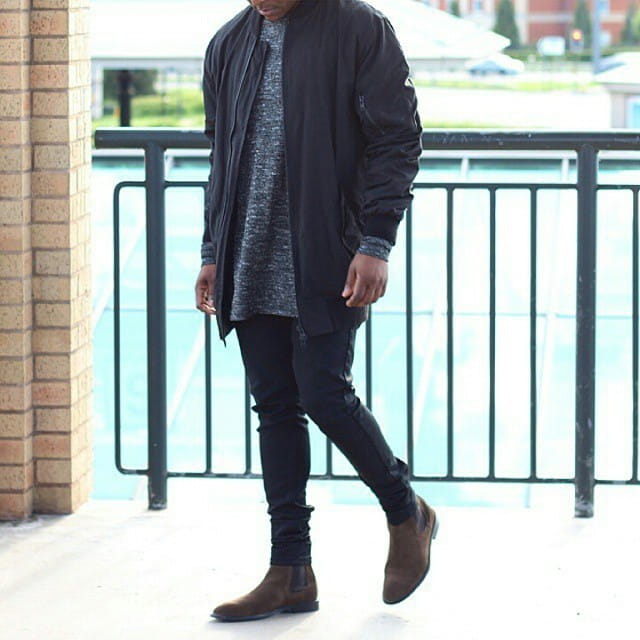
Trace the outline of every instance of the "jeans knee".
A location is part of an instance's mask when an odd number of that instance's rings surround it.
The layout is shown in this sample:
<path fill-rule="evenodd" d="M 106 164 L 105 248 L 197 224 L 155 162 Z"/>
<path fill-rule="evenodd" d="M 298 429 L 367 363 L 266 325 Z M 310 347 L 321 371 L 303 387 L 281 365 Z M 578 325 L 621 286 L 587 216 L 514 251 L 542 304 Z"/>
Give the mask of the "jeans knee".
<path fill-rule="evenodd" d="M 308 400 L 303 400 L 303 408 L 305 412 L 316 424 L 321 425 L 324 421 L 323 419 L 325 415 L 326 409 L 322 404 L 314 399 Z"/>
<path fill-rule="evenodd" d="M 272 402 L 261 402 L 252 407 L 253 411 L 257 413 L 260 423 L 259 429 L 268 428 L 281 425 L 296 426 L 306 428 L 307 422 L 302 409 L 299 404 L 292 403 Z"/>
<path fill-rule="evenodd" d="M 322 431 L 325 431 L 324 427 L 332 424 L 346 415 L 351 415 L 357 407 L 357 398 L 351 394 L 345 393 L 338 393 L 330 394 L 313 392 L 308 394 L 302 398 L 302 406 L 307 415 L 319 426 Z"/>

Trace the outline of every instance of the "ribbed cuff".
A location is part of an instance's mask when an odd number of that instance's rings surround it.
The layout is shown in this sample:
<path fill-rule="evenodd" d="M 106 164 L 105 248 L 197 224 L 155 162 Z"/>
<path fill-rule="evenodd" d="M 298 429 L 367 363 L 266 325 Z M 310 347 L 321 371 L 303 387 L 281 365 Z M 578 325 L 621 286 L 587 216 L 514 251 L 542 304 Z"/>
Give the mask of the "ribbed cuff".
<path fill-rule="evenodd" d="M 395 245 L 398 226 L 405 212 L 401 210 L 393 210 L 384 214 L 366 215 L 363 219 L 363 236 L 369 236 L 384 239 Z"/>
<path fill-rule="evenodd" d="M 209 264 L 215 264 L 216 260 L 213 244 L 214 243 L 209 242 L 201 244 L 201 266 Z"/>
<path fill-rule="evenodd" d="M 380 259 L 388 262 L 389 255 L 392 248 L 392 245 L 387 239 L 370 236 L 363 236 L 358 251 L 359 253 Z"/>

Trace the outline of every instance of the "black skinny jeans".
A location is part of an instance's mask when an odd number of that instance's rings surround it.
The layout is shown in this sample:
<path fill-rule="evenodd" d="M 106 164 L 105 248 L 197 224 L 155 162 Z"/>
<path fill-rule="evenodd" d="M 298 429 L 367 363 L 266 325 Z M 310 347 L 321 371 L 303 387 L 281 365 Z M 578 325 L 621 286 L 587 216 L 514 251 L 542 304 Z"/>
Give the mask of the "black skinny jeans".
<path fill-rule="evenodd" d="M 306 486 L 310 469 L 310 449 L 306 413 L 349 460 L 361 478 L 377 497 L 391 524 L 399 524 L 415 513 L 415 496 L 409 484 L 407 465 L 393 455 L 374 417 L 355 394 L 351 377 L 356 328 L 314 337 L 302 335 L 296 319 L 276 316 L 259 315 L 235 324 L 243 360 L 259 420 L 259 439 L 265 491 L 271 519 L 272 544 L 271 563 L 275 565 L 297 565 L 311 563 L 309 521 L 312 507 L 306 504 Z"/>

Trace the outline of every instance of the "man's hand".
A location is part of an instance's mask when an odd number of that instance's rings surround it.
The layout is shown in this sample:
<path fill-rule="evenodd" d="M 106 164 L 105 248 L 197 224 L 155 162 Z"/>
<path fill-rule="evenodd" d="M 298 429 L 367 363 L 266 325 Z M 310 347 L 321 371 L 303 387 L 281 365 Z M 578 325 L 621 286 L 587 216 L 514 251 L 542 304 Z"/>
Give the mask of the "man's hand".
<path fill-rule="evenodd" d="M 213 303 L 216 278 L 216 264 L 203 265 L 197 279 L 195 287 L 196 303 L 196 307 L 201 311 L 209 315 L 216 315 L 216 310 Z"/>
<path fill-rule="evenodd" d="M 388 266 L 384 260 L 363 254 L 357 253 L 351 261 L 342 297 L 346 299 L 346 307 L 361 307 L 374 303 L 385 294 L 388 277 Z"/>

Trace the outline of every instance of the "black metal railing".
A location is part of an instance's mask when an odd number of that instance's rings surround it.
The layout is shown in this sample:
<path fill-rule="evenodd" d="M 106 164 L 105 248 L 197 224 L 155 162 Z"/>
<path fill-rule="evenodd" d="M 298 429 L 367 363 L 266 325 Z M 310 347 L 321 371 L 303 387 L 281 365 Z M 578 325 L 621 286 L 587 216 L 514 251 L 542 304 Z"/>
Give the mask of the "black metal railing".
<path fill-rule="evenodd" d="M 494 151 L 499 150 L 576 152 L 577 181 L 533 183 L 459 181 L 455 182 L 415 182 L 415 190 L 443 190 L 446 194 L 447 401 L 447 450 L 446 473 L 438 475 L 412 475 L 412 479 L 436 482 L 569 483 L 575 484 L 575 516 L 592 517 L 595 484 L 638 484 L 638 304 L 638 196 L 640 184 L 598 184 L 598 155 L 600 151 L 640 151 L 640 135 L 633 132 L 514 132 L 430 131 L 423 134 L 424 150 Z M 167 149 L 206 149 L 209 143 L 201 132 L 169 129 L 99 129 L 95 136 L 96 148 L 145 150 L 145 180 L 118 183 L 114 193 L 114 322 L 116 466 L 122 474 L 148 475 L 150 509 L 165 508 L 168 477 L 218 477 L 235 478 L 260 477 L 252 471 L 251 426 L 249 390 L 245 383 L 245 469 L 236 473 L 218 473 L 212 465 L 211 332 L 210 319 L 205 317 L 205 410 L 206 464 L 202 472 L 169 471 L 167 467 L 167 393 L 165 267 L 165 191 L 170 188 L 193 187 L 206 188 L 202 181 L 170 181 L 165 178 L 164 154 Z M 548 477 L 539 475 L 537 449 L 538 415 L 537 363 L 538 215 L 539 194 L 545 190 L 569 190 L 577 193 L 577 208 L 575 415 L 575 473 L 573 477 Z M 632 360 L 632 477 L 615 480 L 595 478 L 596 300 L 596 223 L 598 191 L 615 189 L 630 191 L 633 197 Z M 456 313 L 454 301 L 454 193 L 465 190 L 484 191 L 489 193 L 489 408 L 487 417 L 489 433 L 489 471 L 487 475 L 456 475 L 454 468 L 454 399 L 454 320 Z M 529 350 L 529 422 L 530 450 L 528 475 L 521 477 L 497 475 L 496 471 L 496 194 L 502 190 L 528 190 L 530 206 Z M 127 187 L 138 187 L 146 190 L 148 389 L 148 468 L 139 469 L 124 468 L 121 456 L 120 256 L 120 191 Z M 408 210 L 405 224 L 406 244 L 406 367 L 407 455 L 410 468 L 414 469 L 414 396 L 413 293 L 414 283 L 412 241 L 413 209 Z M 366 325 L 366 402 L 372 404 L 372 320 Z M 327 442 L 325 473 L 312 477 L 350 480 L 353 476 L 333 473 L 332 446 Z"/>

